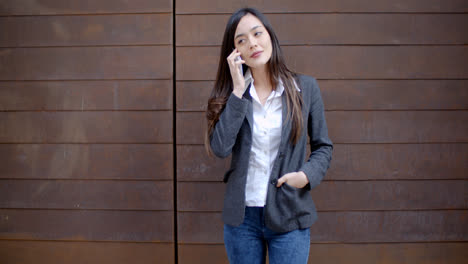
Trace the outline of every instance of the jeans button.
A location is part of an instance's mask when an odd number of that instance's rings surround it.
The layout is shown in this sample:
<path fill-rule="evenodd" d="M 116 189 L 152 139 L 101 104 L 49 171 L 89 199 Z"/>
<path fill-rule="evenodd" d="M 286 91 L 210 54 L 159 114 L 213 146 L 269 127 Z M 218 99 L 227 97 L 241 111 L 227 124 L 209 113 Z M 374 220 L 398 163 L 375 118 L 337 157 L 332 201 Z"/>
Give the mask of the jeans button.
<path fill-rule="evenodd" d="M 277 180 L 275 179 L 273 180 L 272 180 L 269 182 L 273 185 L 276 185 L 277 184 Z"/>

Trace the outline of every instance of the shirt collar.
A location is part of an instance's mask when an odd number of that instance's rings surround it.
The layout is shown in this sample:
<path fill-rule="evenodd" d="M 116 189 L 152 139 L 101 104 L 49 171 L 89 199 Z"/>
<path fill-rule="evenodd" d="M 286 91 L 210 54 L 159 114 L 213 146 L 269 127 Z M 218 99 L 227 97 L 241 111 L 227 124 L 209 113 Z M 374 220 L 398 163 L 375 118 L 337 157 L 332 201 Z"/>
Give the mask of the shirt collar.
<path fill-rule="evenodd" d="M 252 76 L 250 68 L 248 68 L 244 76 L 245 83 L 245 87 L 248 87 L 249 84 L 254 81 L 253 76 Z M 278 93 L 276 94 L 280 95 L 283 93 L 284 89 L 283 83 L 281 79 L 279 79 L 279 83 L 277 89 Z M 294 82 L 295 87 L 298 92 L 302 92 L 301 91 L 297 84 L 295 80 L 293 80 Z"/>

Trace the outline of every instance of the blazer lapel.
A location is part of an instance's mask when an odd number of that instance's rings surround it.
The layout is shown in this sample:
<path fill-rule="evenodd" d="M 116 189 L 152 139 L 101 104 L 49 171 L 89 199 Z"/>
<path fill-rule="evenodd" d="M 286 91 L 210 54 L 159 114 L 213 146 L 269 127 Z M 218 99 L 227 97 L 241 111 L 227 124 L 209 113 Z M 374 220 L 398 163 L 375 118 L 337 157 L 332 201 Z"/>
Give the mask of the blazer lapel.
<path fill-rule="evenodd" d="M 250 88 L 251 84 L 250 83 L 243 95 L 243 97 L 249 100 L 250 102 L 247 112 L 246 117 L 248 121 L 249 125 L 251 129 L 252 132 L 253 130 L 253 113 L 252 98 L 250 94 Z"/>
<path fill-rule="evenodd" d="M 288 142 L 292 127 L 292 123 L 291 118 L 289 118 L 286 123 L 287 116 L 288 114 L 286 93 L 287 92 L 283 91 L 282 96 L 282 127 L 281 134 L 280 147 L 280 151 L 284 149 L 287 142 Z M 299 86 L 300 80 L 296 79 L 295 81 Z M 300 96 L 302 96 L 302 90 L 299 90 Z M 307 122 L 305 122 L 305 125 L 307 125 Z"/>
<path fill-rule="evenodd" d="M 287 141 L 288 141 L 289 133 L 291 129 L 291 121 L 290 119 L 286 121 L 288 112 L 287 109 L 286 92 L 283 92 L 281 98 L 282 96 L 282 126 L 281 133 L 280 148 L 281 150 L 284 149 L 284 146 Z"/>

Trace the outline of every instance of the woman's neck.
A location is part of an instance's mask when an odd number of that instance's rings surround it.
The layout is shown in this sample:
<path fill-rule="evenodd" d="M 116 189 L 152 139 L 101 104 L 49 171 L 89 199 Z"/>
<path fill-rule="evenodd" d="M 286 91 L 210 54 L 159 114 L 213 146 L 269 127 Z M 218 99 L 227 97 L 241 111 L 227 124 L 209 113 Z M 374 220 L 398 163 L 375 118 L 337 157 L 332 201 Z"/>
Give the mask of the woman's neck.
<path fill-rule="evenodd" d="M 268 71 L 267 70 L 267 65 L 263 65 L 265 66 L 261 68 L 251 68 L 251 72 L 255 83 L 255 87 L 257 91 L 263 94 L 268 94 L 272 91 L 272 86 Z"/>

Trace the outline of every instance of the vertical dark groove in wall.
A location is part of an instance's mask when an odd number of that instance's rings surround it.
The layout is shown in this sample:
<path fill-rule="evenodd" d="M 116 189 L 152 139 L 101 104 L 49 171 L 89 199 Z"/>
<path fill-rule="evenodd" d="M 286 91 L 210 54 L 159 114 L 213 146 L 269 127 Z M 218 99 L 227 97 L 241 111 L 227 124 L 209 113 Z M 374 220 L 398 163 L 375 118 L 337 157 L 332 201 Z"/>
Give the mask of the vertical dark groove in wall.
<path fill-rule="evenodd" d="M 175 35 L 176 27 L 176 0 L 172 0 L 172 36 L 173 66 L 172 82 L 173 108 L 173 121 L 172 125 L 173 129 L 173 195 L 173 202 L 174 218 L 173 222 L 174 226 L 174 263 L 178 264 L 178 234 L 177 205 L 177 155 L 176 128 L 176 115 L 177 111 L 176 106 L 176 33 Z"/>

